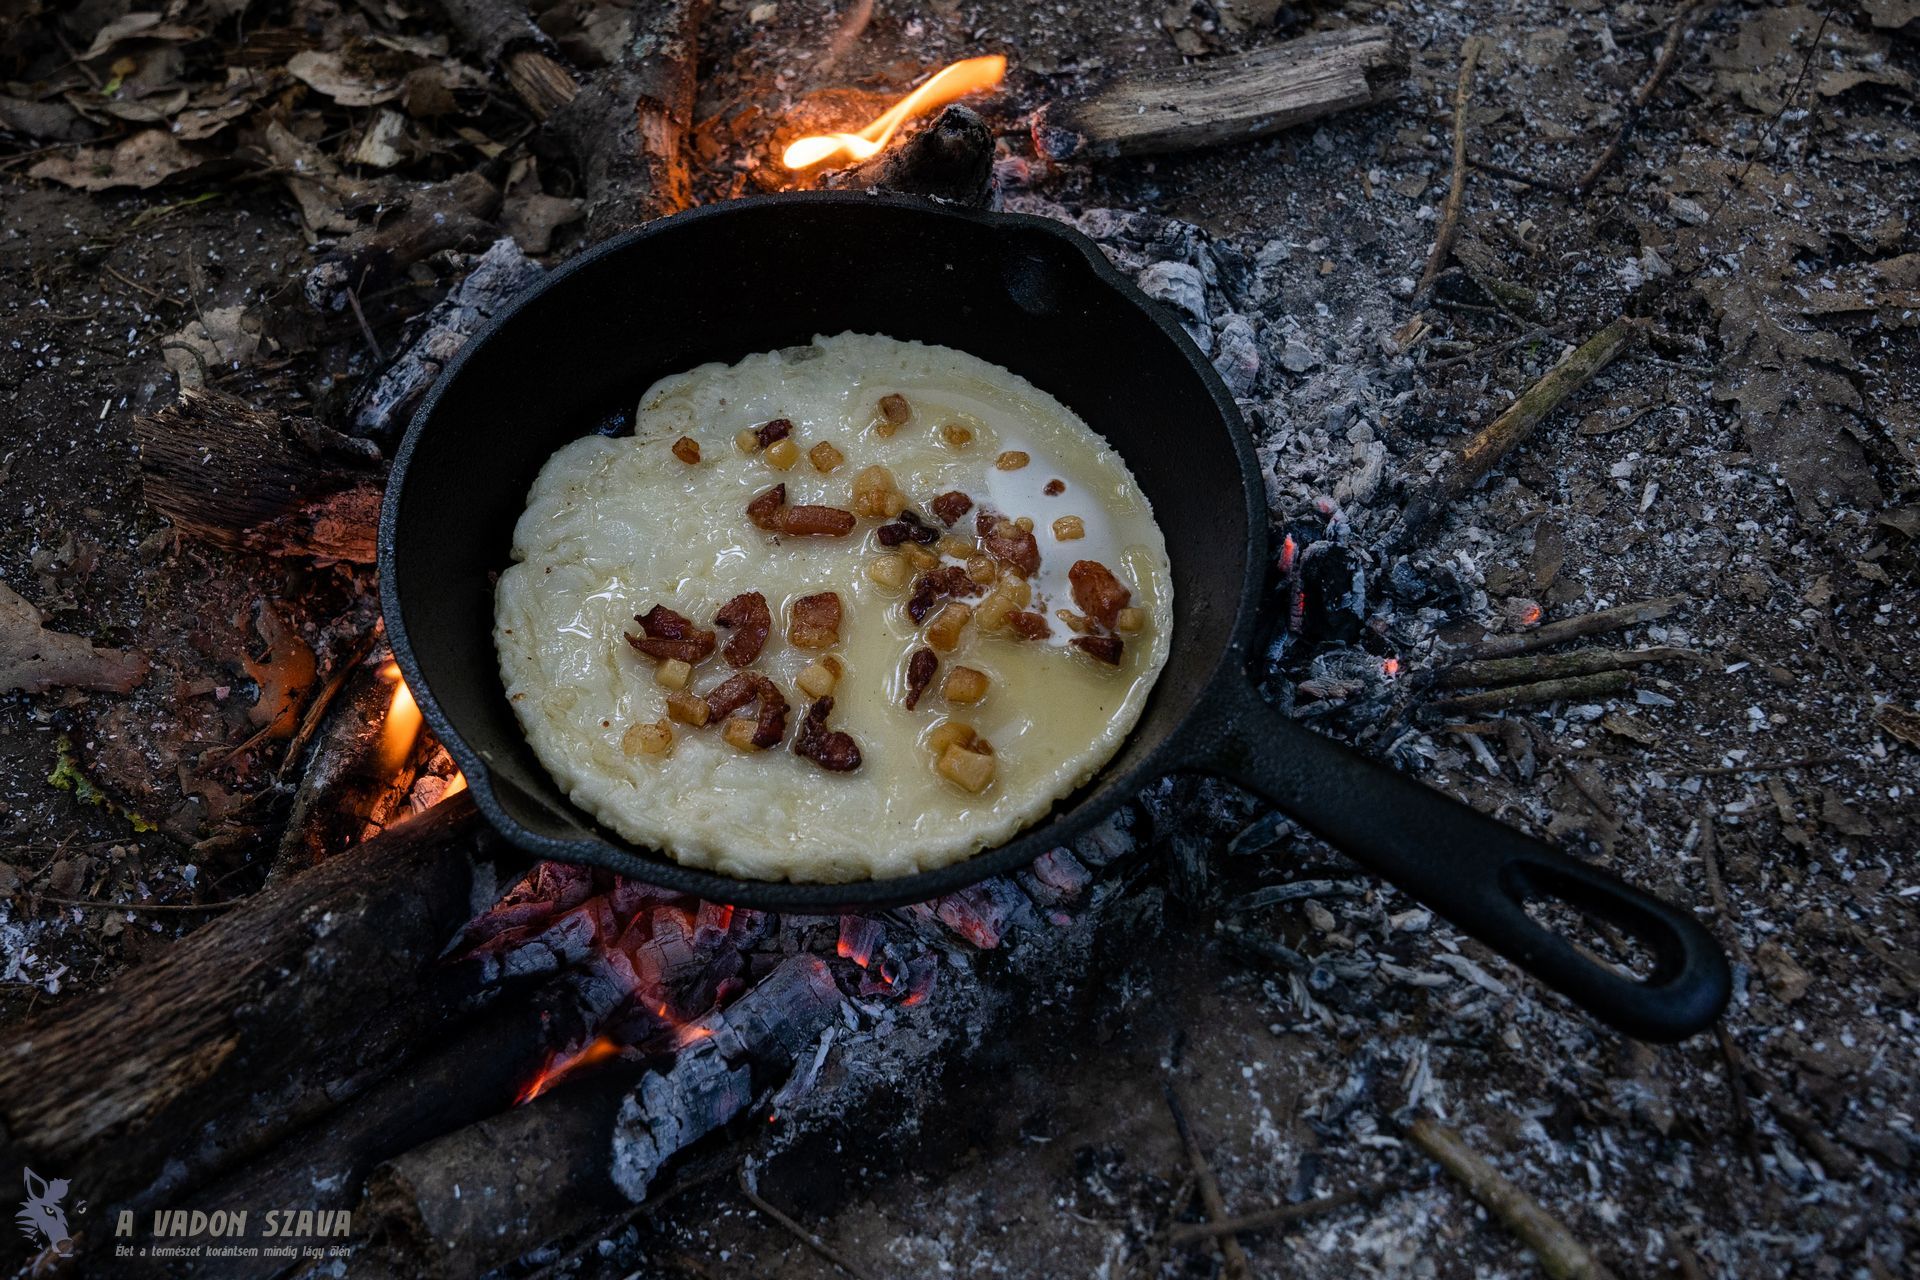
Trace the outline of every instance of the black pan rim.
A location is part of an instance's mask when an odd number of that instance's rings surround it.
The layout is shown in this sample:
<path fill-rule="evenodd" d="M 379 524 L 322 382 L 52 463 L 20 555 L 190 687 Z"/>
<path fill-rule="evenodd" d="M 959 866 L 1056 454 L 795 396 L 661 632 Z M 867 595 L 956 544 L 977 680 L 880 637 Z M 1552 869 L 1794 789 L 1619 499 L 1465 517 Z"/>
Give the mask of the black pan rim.
<path fill-rule="evenodd" d="M 916 197 L 870 192 L 793 192 L 746 197 L 693 208 L 608 239 L 558 267 L 513 299 L 455 355 L 422 399 L 394 455 L 383 500 L 377 540 L 381 606 L 389 644 L 426 722 L 460 768 L 484 817 L 513 844 L 536 857 L 606 868 L 691 896 L 769 910 L 829 912 L 851 907 L 878 908 L 929 900 L 1019 867 L 1087 832 L 1150 782 L 1195 763 L 1188 743 L 1193 725 L 1207 715 L 1209 697 L 1225 681 L 1239 681 L 1257 620 L 1267 561 L 1267 515 L 1254 443 L 1225 384 L 1170 311 L 1148 298 L 1084 234 L 1053 219 L 1021 213 L 969 210 Z M 1201 681 L 1202 695 L 1161 742 L 1121 774 L 1094 773 L 1101 793 L 1056 809 L 1006 842 L 945 866 L 898 877 L 833 883 L 752 880 L 685 865 L 662 855 L 643 859 L 611 833 L 587 839 L 553 839 L 529 830 L 506 812 L 495 791 L 491 769 L 454 726 L 437 701 L 409 642 L 394 563 L 398 515 L 412 454 L 447 389 L 529 302 L 610 256 L 709 219 L 796 205 L 881 207 L 916 216 L 1046 235 L 1074 250 L 1116 298 L 1137 310 L 1174 346 L 1208 392 L 1240 466 L 1247 533 L 1245 568 L 1228 642 Z M 590 814 L 574 811 L 587 825 L 600 829 Z"/>

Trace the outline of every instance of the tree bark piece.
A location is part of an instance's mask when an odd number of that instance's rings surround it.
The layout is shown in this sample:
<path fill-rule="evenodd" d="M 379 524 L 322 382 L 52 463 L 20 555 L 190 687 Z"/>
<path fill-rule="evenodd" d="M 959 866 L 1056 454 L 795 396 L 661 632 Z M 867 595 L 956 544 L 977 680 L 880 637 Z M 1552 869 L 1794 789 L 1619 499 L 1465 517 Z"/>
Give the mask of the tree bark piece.
<path fill-rule="evenodd" d="M 1466 493 L 1530 435 L 1540 422 L 1570 396 L 1591 382 L 1625 347 L 1639 328 L 1634 321 L 1622 316 L 1601 329 L 1563 359 L 1497 417 L 1465 443 L 1458 457 L 1406 507 L 1391 539 L 1390 549 L 1399 553 L 1409 548 L 1446 506 Z"/>
<path fill-rule="evenodd" d="M 991 194 L 994 141 L 989 128 L 977 113 L 961 105 L 947 105 L 931 124 L 905 141 L 890 145 L 864 163 L 825 175 L 823 187 L 845 189 L 875 188 L 934 197 L 973 207 L 985 207 Z"/>
<path fill-rule="evenodd" d="M 1081 99 L 1052 104 L 1037 116 L 1033 134 L 1041 151 L 1059 161 L 1079 155 L 1106 156 L 1177 152 L 1261 137 L 1312 119 L 1384 101 L 1404 77 L 1407 57 L 1386 28 L 1374 27 L 1311 35 L 1251 53 L 1202 61 L 1157 73 L 1122 78 Z"/>
<path fill-rule="evenodd" d="M 434 967 L 433 959 L 473 913 L 480 823 L 470 797 L 458 795 L 423 816 L 249 900 L 95 994 L 69 1002 L 14 1030 L 0 1049 L 0 1160 L 62 1170 L 95 1202 L 138 1211 L 181 1195 L 357 1092 L 376 1073 L 475 995 L 472 969 Z"/>
<path fill-rule="evenodd" d="M 707 9 L 707 0 L 659 0 L 635 7 L 632 33 L 617 62 L 600 74 L 548 122 L 581 168 L 586 197 L 587 238 L 597 240 L 687 207 L 691 200 L 690 177 L 684 141 L 692 122 L 699 26 Z"/>
<path fill-rule="evenodd" d="M 150 666 L 148 658 L 138 651 L 98 648 L 81 637 L 46 629 L 40 610 L 0 582 L 0 691 L 43 692 L 55 686 L 126 693 L 143 681 Z"/>
<path fill-rule="evenodd" d="M 1555 1280 L 1614 1280 L 1614 1276 L 1567 1228 L 1466 1144 L 1458 1133 L 1424 1116 L 1414 1122 L 1408 1131 L 1414 1142 L 1446 1170 L 1465 1185 L 1471 1194 L 1533 1251 L 1545 1272 Z"/>
<path fill-rule="evenodd" d="M 214 390 L 188 389 L 174 404 L 134 422 L 146 500 L 182 533 L 227 547 L 369 564 L 376 560 L 375 539 L 384 480 L 378 469 L 379 451 L 372 443 L 340 435 L 310 420 L 286 417 Z"/>

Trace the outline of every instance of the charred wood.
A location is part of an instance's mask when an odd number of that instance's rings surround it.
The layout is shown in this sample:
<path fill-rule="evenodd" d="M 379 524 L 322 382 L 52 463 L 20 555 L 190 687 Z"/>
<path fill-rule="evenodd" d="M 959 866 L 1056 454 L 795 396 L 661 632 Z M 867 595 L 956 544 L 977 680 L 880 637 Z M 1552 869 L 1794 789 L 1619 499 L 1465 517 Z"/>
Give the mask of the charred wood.
<path fill-rule="evenodd" d="M 214 390 L 189 389 L 172 405 L 135 421 L 146 500 L 185 535 L 222 545 L 274 554 L 371 564 L 375 558 L 374 538 L 384 484 L 377 448 L 369 442 L 344 436 L 312 421 L 284 416 Z"/>
<path fill-rule="evenodd" d="M 387 726 L 398 677 L 386 675 L 387 653 L 383 645 L 376 657 L 354 669 L 326 714 L 304 767 L 271 869 L 275 877 L 297 873 L 357 843 L 405 815 L 408 790 L 414 780 L 413 735 L 393 744 Z"/>
<path fill-rule="evenodd" d="M 559 1085 L 523 1106 L 438 1138 L 377 1168 L 369 1179 L 364 1209 L 374 1223 L 375 1266 L 450 1280 L 476 1276 L 545 1242 L 641 1201 L 669 1159 L 747 1109 L 757 1088 L 786 1073 L 838 1010 L 842 998 L 824 962 L 810 954 L 792 956 L 732 1005 L 685 1027 L 674 1062 L 663 1070 L 627 1059 Z"/>
<path fill-rule="evenodd" d="M 477 999 L 479 985 L 472 968 L 435 966 L 431 961 L 474 909 L 475 887 L 492 883 L 476 811 L 469 797 L 460 796 L 311 871 L 271 887 L 99 992 L 49 1011 L 18 1029 L 0 1049 L 0 1149 L 9 1162 L 59 1167 L 101 1200 L 136 1210 L 182 1194 L 251 1156 L 361 1090 L 396 1058 Z"/>
<path fill-rule="evenodd" d="M 980 115 L 961 105 L 948 105 L 929 126 L 900 144 L 888 147 L 861 165 L 826 175 L 821 184 L 827 188 L 858 189 L 876 188 L 937 198 L 972 207 L 985 207 L 991 195 L 994 139 Z"/>

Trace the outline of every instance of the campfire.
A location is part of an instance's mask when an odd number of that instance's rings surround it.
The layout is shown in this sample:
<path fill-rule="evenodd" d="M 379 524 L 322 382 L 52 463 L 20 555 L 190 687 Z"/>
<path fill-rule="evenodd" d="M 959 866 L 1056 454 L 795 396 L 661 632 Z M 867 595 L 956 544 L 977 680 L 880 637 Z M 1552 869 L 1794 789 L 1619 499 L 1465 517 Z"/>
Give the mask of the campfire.
<path fill-rule="evenodd" d="M 427 720 L 380 621 L 375 575 L 382 493 L 405 424 L 462 347 L 574 250 L 701 203 L 814 190 L 868 191 L 1046 216 L 1081 232 L 1180 327 L 1255 429 L 1273 526 L 1251 676 L 1267 704 L 1405 765 L 1463 759 L 1468 778 L 1533 773 L 1541 738 L 1507 711 L 1570 706 L 1565 733 L 1647 731 L 1601 702 L 1672 689 L 1654 674 L 1699 657 L 1663 632 L 1682 600 L 1633 598 L 1569 616 L 1550 545 L 1501 580 L 1422 545 L 1437 519 L 1640 331 L 1623 318 L 1571 351 L 1462 448 L 1436 436 L 1433 466 L 1396 457 L 1409 354 L 1432 342 L 1419 316 L 1336 367 L 1334 321 L 1298 299 L 1340 274 L 1339 247 L 1209 231 L 1153 211 L 1154 158 L 1265 139 L 1276 156 L 1315 145 L 1285 131 L 1395 100 L 1409 59 L 1385 28 L 1356 25 L 1203 58 L 1218 24 L 1168 10 L 1184 60 L 1158 71 L 1034 70 L 978 32 L 946 33 L 882 72 L 850 60 L 875 6 L 799 16 L 795 6 L 748 6 L 735 45 L 702 51 L 703 4 L 637 5 L 615 38 L 549 6 L 466 0 L 443 8 L 454 58 L 376 15 L 340 50 L 285 31 L 300 86 L 356 113 L 344 169 L 318 128 L 260 127 L 261 170 L 312 218 L 313 264 L 282 298 L 301 320 L 250 339 L 291 362 L 330 325 L 353 354 L 272 403 L 226 373 L 231 342 L 208 313 L 166 345 L 180 394 L 136 425 L 144 501 L 187 546 L 273 567 L 274 584 L 335 614 L 291 629 L 256 611 L 236 679 L 179 697 L 287 703 L 203 760 L 207 807 L 257 808 L 267 842 L 162 910 L 207 911 L 207 923 L 97 992 L 39 1013 L 0 1059 L 0 1131 L 17 1163 L 67 1175 L 92 1208 L 54 1226 L 51 1192 L 34 1192 L 39 1231 L 73 1234 L 38 1265 L 80 1276 L 114 1264 L 120 1214 L 157 1231 L 269 1204 L 319 1212 L 372 1275 L 555 1275 L 639 1215 L 724 1173 L 804 1247 L 858 1274 L 756 1192 L 751 1169 L 768 1150 L 881 1149 L 932 1112 L 924 1082 L 971 1076 L 1064 1003 L 1113 982 L 1142 952 L 1221 953 L 1246 964 L 1225 986 L 1261 1003 L 1264 1030 L 1324 1037 L 1353 1062 L 1348 1081 L 1308 1098 L 1261 1140 L 1428 1152 L 1540 1252 L 1591 1263 L 1561 1226 L 1432 1118 L 1428 1013 L 1441 1006 L 1486 1043 L 1517 1047 L 1508 970 L 1341 862 L 1296 825 L 1222 782 L 1162 780 L 1068 845 L 930 902 L 829 914 L 763 911 L 509 848 Z M 1230 1213 L 1186 1106 L 1168 1090 L 1178 1170 L 1110 1197 L 1104 1152 L 1076 1153 L 1099 1203 L 1077 1222 L 1149 1222 L 1154 1246 L 1124 1260 L 1158 1275 L 1175 1247 L 1221 1253 L 1227 1275 L 1249 1274 L 1237 1237 L 1409 1191 L 1401 1182 L 1317 1196 L 1312 1157 L 1264 1219 Z M 0 587 L 0 613 L 30 619 L 29 643 L 0 649 L 21 688 L 134 689 L 149 660 L 49 629 L 35 609 Z M 512 102 L 517 140 L 470 143 L 485 162 L 419 182 L 369 174 L 484 97 Z M 1432 275 L 1404 283 L 1435 312 L 1529 317 L 1514 347 L 1558 335 L 1454 251 L 1439 193 Z M 1093 166 L 1139 158 L 1121 209 L 1080 198 Z M 181 1274 L 276 1276 L 287 1260 L 268 1251 L 219 1271 L 181 1260 Z M 1559 646 L 1632 629 L 1654 643 L 1621 651 Z M 747 89 L 718 95 L 696 73 L 719 59 Z M 1309 923 L 1267 927 L 1259 914 L 1285 905 Z M 1360 1036 L 1369 1019 L 1392 1030 L 1388 1050 Z M 599 429 L 633 433 L 631 401 Z M 1736 1091 L 1755 1076 L 1726 1048 Z M 131 35 L 171 40 L 172 16 Z M 1195 935 L 1170 941 L 1169 911 Z M 1460 141 L 1452 182 L 1473 167 Z"/>

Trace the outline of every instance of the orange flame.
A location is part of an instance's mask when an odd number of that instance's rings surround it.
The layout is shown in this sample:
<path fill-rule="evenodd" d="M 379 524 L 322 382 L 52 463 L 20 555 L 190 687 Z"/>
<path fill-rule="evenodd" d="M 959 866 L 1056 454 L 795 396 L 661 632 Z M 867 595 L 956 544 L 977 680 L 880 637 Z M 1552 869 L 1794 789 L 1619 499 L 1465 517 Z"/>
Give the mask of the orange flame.
<path fill-rule="evenodd" d="M 521 1091 L 514 1101 L 516 1105 L 528 1102 L 541 1095 L 567 1074 L 580 1067 L 602 1061 L 619 1053 L 621 1047 L 611 1038 L 601 1036 L 573 1054 L 550 1054 L 545 1065 Z"/>
<path fill-rule="evenodd" d="M 395 684 L 383 728 L 377 763 L 384 775 L 396 774 L 412 752 L 422 725 L 422 714 L 396 663 L 390 661 L 381 671 L 382 678 L 394 680 Z"/>
<path fill-rule="evenodd" d="M 991 55 L 962 60 L 944 68 L 858 132 L 803 136 L 787 146 L 781 160 L 789 170 L 803 170 L 838 157 L 849 163 L 865 160 L 881 151 L 902 123 L 975 91 L 992 88 L 1002 81 L 1006 68 L 1005 56 Z"/>

